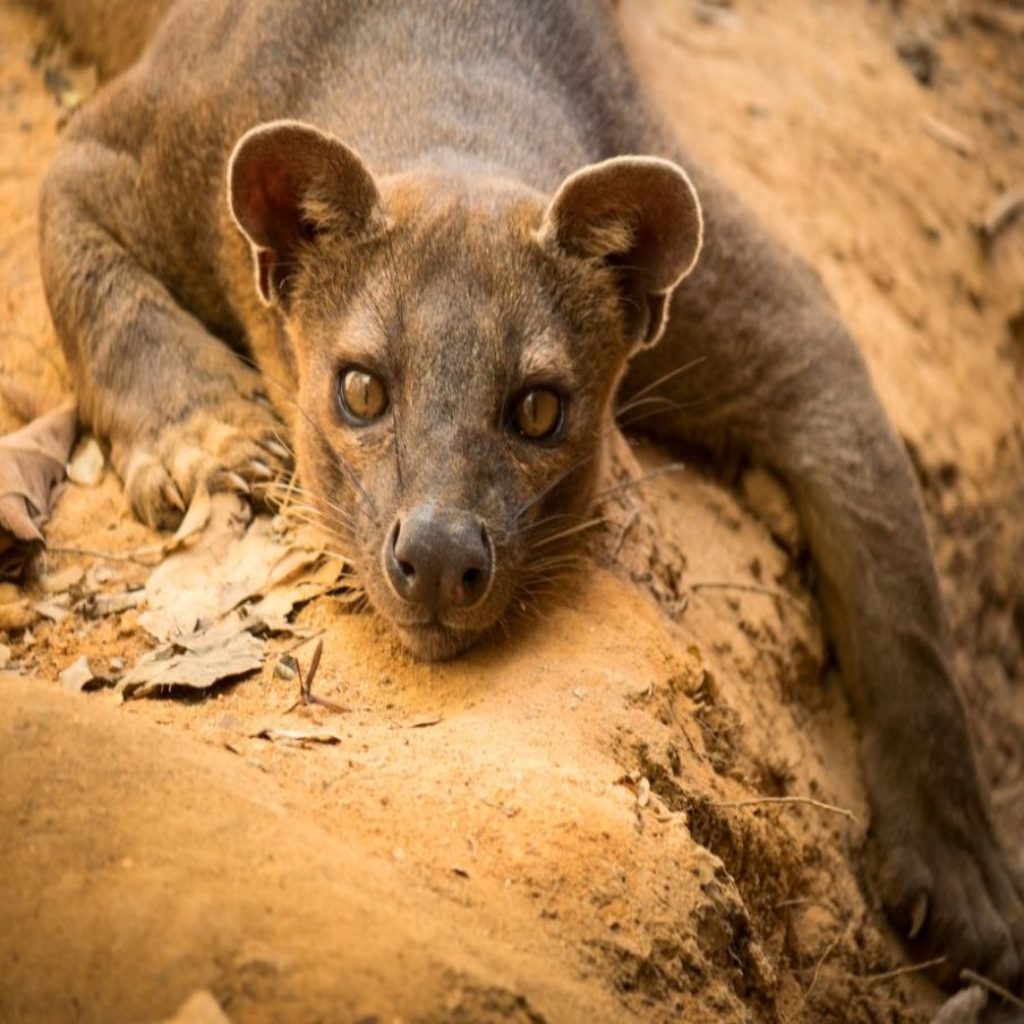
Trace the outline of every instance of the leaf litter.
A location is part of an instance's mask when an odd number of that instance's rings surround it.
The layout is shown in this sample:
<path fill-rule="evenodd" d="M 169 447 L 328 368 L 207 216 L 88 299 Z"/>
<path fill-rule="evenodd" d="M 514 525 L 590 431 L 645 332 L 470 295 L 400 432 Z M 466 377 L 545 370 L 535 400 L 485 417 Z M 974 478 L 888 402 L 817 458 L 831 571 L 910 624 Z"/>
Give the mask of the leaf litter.
<path fill-rule="evenodd" d="M 237 613 L 205 630 L 199 630 L 188 636 L 182 636 L 141 657 L 134 667 L 122 678 L 119 689 L 126 699 L 167 695 L 173 691 L 197 692 L 208 689 L 216 684 L 239 679 L 261 669 L 264 658 L 264 643 L 250 633 L 248 623 Z"/>
<path fill-rule="evenodd" d="M 64 478 L 66 464 L 76 432 L 76 411 L 73 403 L 66 403 L 58 408 L 34 419 L 17 431 L 0 437 L 0 578 L 13 579 L 20 577 L 31 558 L 44 543 L 42 528 L 50 513 L 55 489 Z"/>
<path fill-rule="evenodd" d="M 299 606 L 342 585 L 343 563 L 326 555 L 321 546 L 282 536 L 268 517 L 253 517 L 244 499 L 232 493 L 211 495 L 205 490 L 198 492 L 162 563 L 152 572 L 142 592 L 147 607 L 137 621 L 160 646 L 141 658 L 122 678 L 119 689 L 126 699 L 200 692 L 218 684 L 237 681 L 259 670 L 266 659 L 265 635 L 296 632 L 289 620 Z M 315 703 L 339 712 L 346 709 L 311 695 L 307 688 L 304 703 Z M 300 677 L 300 688 L 313 679 L 321 648 L 317 649 L 308 677 Z M 314 737 L 314 742 L 337 742 Z"/>

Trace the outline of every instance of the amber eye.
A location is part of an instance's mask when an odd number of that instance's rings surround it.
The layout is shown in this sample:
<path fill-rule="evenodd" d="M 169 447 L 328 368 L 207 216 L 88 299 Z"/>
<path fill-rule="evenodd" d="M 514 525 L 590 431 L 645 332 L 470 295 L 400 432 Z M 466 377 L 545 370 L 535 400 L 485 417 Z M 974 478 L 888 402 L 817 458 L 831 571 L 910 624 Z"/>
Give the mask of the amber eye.
<path fill-rule="evenodd" d="M 515 428 L 522 436 L 530 440 L 538 441 L 550 439 L 560 428 L 563 418 L 563 402 L 561 396 L 549 388 L 537 388 L 525 392 L 518 398 L 512 417 Z"/>
<path fill-rule="evenodd" d="M 388 398 L 383 382 L 375 375 L 361 368 L 348 368 L 340 374 L 338 386 L 338 400 L 342 413 L 352 422 L 358 425 L 364 424 L 379 418 L 387 408 Z"/>

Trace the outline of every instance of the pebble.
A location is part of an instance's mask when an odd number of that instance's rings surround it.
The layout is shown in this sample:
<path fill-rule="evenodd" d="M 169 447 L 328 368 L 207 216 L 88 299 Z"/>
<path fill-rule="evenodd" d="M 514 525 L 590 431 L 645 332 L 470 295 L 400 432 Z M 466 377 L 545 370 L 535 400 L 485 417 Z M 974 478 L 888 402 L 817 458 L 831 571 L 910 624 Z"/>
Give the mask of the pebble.
<path fill-rule="evenodd" d="M 277 662 L 274 669 L 274 677 L 287 681 L 294 681 L 297 677 L 298 670 L 296 659 L 290 655 L 284 654 Z"/>
<path fill-rule="evenodd" d="M 92 437 L 86 437 L 77 445 L 67 466 L 67 475 L 71 481 L 82 486 L 93 487 L 99 484 L 103 476 L 105 459 L 97 441 Z"/>

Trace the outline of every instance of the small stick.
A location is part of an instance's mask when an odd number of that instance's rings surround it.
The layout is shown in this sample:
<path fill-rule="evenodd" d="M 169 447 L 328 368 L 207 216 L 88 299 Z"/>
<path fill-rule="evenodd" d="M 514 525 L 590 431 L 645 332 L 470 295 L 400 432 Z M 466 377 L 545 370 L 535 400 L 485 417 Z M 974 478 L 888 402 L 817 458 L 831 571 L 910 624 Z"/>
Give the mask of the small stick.
<path fill-rule="evenodd" d="M 961 980 L 979 985 L 998 996 L 1004 1001 L 1019 1008 L 1024 1010 L 1024 1001 L 1002 986 L 982 975 L 966 967 L 960 973 Z"/>
<path fill-rule="evenodd" d="M 689 589 L 695 593 L 705 590 L 731 590 L 779 599 L 793 606 L 810 619 L 813 615 L 805 605 L 792 595 L 783 590 L 762 585 L 723 581 L 702 581 L 690 584 Z"/>
<path fill-rule="evenodd" d="M 326 630 L 322 628 L 313 634 L 298 641 L 290 647 L 283 653 L 286 655 L 292 655 L 296 651 L 313 640 L 323 636 Z"/>
<path fill-rule="evenodd" d="M 946 956 L 940 956 L 920 963 L 907 965 L 887 971 L 873 974 L 867 974 L 859 976 L 861 980 L 873 983 L 892 979 L 909 974 L 923 971 L 943 964 L 946 960 Z"/>
<path fill-rule="evenodd" d="M 627 520 L 622 526 L 615 544 L 611 553 L 612 559 L 617 559 L 627 535 L 639 517 L 639 509 L 634 509 Z"/>
<path fill-rule="evenodd" d="M 996 199 L 991 202 L 976 226 L 984 242 L 991 243 L 1002 230 L 1008 226 L 1019 215 L 1024 211 L 1024 183 L 1000 194 Z"/>
<path fill-rule="evenodd" d="M 762 805 L 787 805 L 807 805 L 825 811 L 841 815 L 858 824 L 858 820 L 854 813 L 849 809 L 819 801 L 812 798 L 799 796 L 789 796 L 785 797 L 767 797 L 747 799 L 735 801 L 713 802 L 711 806 L 721 808 L 738 808 Z"/>
<path fill-rule="evenodd" d="M 336 713 L 344 713 L 351 710 L 334 702 L 316 695 L 312 691 L 312 684 L 320 664 L 324 641 L 320 638 L 314 651 L 308 672 L 304 676 L 300 665 L 298 672 L 300 687 L 300 698 L 285 713 L 289 713 L 302 705 L 316 705 Z"/>
<path fill-rule="evenodd" d="M 974 142 L 967 136 L 939 119 L 927 114 L 922 117 L 922 125 L 927 134 L 941 144 L 949 148 L 961 156 L 967 158 L 974 156 L 977 148 Z"/>
<path fill-rule="evenodd" d="M 802 1001 L 802 1005 L 806 1005 L 817 982 L 820 970 L 825 960 L 829 957 L 846 934 L 845 928 L 844 931 L 837 934 L 829 945 L 822 954 L 815 965 L 811 980 L 806 991 L 803 994 Z"/>
<path fill-rule="evenodd" d="M 143 558 L 142 555 L 158 555 L 160 551 L 159 547 L 140 549 L 136 552 L 123 553 L 105 552 L 100 550 L 70 546 L 46 545 L 46 551 L 51 554 L 74 555 L 121 563 L 132 563 L 151 568 L 158 564 L 159 558 L 155 561 Z"/>

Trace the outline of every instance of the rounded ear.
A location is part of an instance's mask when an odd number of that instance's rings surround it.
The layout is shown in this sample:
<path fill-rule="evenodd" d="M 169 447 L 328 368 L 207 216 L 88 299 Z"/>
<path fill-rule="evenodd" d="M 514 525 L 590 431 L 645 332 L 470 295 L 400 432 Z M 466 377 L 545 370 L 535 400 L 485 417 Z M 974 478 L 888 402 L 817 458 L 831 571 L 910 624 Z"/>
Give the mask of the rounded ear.
<path fill-rule="evenodd" d="M 663 331 L 671 292 L 695 266 L 702 240 L 702 216 L 696 192 L 684 171 L 673 162 L 653 157 L 623 156 L 585 167 L 565 180 L 547 209 L 539 232 L 542 240 L 578 257 L 598 261 L 617 270 L 628 339 L 632 345 L 649 345 L 657 341 Z"/>
<path fill-rule="evenodd" d="M 288 303 L 290 284 L 303 248 L 325 233 L 361 238 L 384 226 L 384 216 L 376 183 L 359 157 L 338 139 L 302 122 L 281 120 L 260 125 L 248 131 L 237 143 L 228 166 L 228 201 L 232 216 L 253 247 L 258 290 L 266 303 Z"/>

